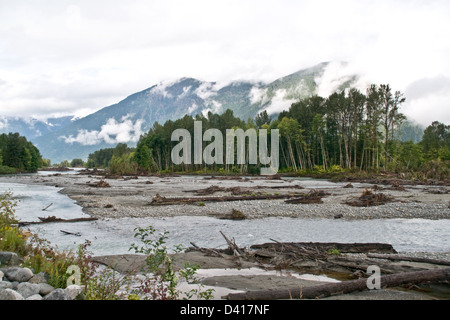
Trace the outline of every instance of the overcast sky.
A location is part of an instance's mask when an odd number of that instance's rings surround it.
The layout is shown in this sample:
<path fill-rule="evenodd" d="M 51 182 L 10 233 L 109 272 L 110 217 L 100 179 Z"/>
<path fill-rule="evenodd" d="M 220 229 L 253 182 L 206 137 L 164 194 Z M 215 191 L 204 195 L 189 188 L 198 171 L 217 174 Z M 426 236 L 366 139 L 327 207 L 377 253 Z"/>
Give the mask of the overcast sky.
<path fill-rule="evenodd" d="M 174 79 L 186 76 L 208 81 L 255 80 L 270 81 L 324 61 L 347 61 L 351 71 L 359 72 L 368 81 L 374 83 L 389 83 L 394 89 L 404 92 L 407 100 L 401 111 L 426 126 L 436 119 L 450 125 L 450 1 L 392 1 L 355 1 L 221 0 L 190 1 L 85 0 L 0 0 L 0 116 L 17 115 L 29 116 L 75 114 L 82 116 L 119 101 L 133 93 L 147 88 L 161 81 Z"/>

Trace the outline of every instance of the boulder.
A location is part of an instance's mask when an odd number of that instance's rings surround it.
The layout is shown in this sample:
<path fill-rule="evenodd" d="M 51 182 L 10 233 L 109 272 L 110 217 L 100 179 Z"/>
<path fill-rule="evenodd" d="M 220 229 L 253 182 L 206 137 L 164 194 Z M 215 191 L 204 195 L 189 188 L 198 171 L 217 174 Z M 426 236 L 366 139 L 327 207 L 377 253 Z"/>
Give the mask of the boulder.
<path fill-rule="evenodd" d="M 65 288 L 66 293 L 69 295 L 72 300 L 75 300 L 83 291 L 83 287 L 78 285 L 70 285 Z"/>
<path fill-rule="evenodd" d="M 48 274 L 43 272 L 41 272 L 39 273 L 34 275 L 28 282 L 33 283 L 37 283 L 35 284 L 42 283 L 47 283 L 48 281 Z"/>
<path fill-rule="evenodd" d="M 12 282 L 16 281 L 20 283 L 21 282 L 26 282 L 32 278 L 33 277 L 33 273 L 29 268 L 11 267 L 13 268 L 4 269 L 4 273 L 7 279 Z"/>
<path fill-rule="evenodd" d="M 5 289 L 13 289 L 13 283 L 12 283 L 8 281 L 4 281 L 0 282 L 0 290 Z"/>
<path fill-rule="evenodd" d="M 0 282 L 4 281 L 3 280 L 4 273 L 0 270 Z"/>
<path fill-rule="evenodd" d="M 7 288 L 8 289 L 0 289 L 0 300 L 24 300 L 23 296 L 21 295 L 17 292 L 11 289 Z"/>
<path fill-rule="evenodd" d="M 0 252 L 0 265 L 3 266 L 17 266 L 19 263 L 19 259 L 17 254 L 13 252 Z"/>
<path fill-rule="evenodd" d="M 17 290 L 15 290 L 25 298 L 25 299 L 34 295 L 39 294 L 40 290 L 40 286 L 38 284 L 34 284 L 27 282 L 23 282 L 19 284 Z"/>
<path fill-rule="evenodd" d="M 25 299 L 26 300 L 43 300 L 43 297 L 41 295 L 37 294 L 33 295 Z"/>
<path fill-rule="evenodd" d="M 52 292 L 55 288 L 47 283 L 40 283 L 38 284 L 37 284 L 39 288 L 39 294 L 43 296 L 45 296 Z"/>
<path fill-rule="evenodd" d="M 44 297 L 44 300 L 71 300 L 70 296 L 68 294 L 64 289 L 59 288 L 57 289 L 56 289 Z"/>

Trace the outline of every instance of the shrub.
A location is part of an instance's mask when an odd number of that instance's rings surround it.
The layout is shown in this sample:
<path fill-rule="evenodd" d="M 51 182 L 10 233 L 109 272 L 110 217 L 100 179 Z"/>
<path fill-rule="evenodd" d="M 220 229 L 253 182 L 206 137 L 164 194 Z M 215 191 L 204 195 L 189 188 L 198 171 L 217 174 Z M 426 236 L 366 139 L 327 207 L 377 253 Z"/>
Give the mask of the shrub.
<path fill-rule="evenodd" d="M 175 271 L 174 258 L 169 255 L 169 250 L 165 245 L 168 238 L 168 231 L 156 235 L 156 229 L 151 226 L 144 228 L 135 228 L 135 233 L 134 237 L 139 239 L 142 243 L 142 247 L 132 243 L 130 250 L 147 255 L 146 265 L 150 273 L 142 282 L 138 291 L 132 292 L 135 295 L 144 294 L 143 298 L 162 299 L 162 300 L 171 299 L 178 299 L 184 294 L 187 299 L 197 296 L 198 298 L 209 299 L 212 297 L 212 289 L 202 290 L 202 286 L 198 289 L 193 289 L 187 292 L 181 292 L 176 288 L 180 280 L 183 279 L 190 284 L 196 282 L 195 276 L 198 266 L 187 263 L 179 270 L 178 275 Z M 184 249 L 179 245 L 170 250 L 174 253 L 179 253 Z"/>

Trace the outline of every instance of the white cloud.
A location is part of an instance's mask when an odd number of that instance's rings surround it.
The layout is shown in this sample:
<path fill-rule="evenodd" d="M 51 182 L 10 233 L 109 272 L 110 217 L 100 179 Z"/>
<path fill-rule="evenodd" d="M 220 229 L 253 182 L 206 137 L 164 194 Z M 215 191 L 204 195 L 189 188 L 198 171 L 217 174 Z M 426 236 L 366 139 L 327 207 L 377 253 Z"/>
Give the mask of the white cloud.
<path fill-rule="evenodd" d="M 188 108 L 188 112 L 186 113 L 190 114 L 197 110 L 199 106 L 195 103 L 193 103 L 191 107 Z"/>
<path fill-rule="evenodd" d="M 172 81 L 166 80 L 167 81 L 162 81 L 157 84 L 156 86 L 151 89 L 152 93 L 156 93 L 161 95 L 165 98 L 171 98 L 174 96 L 165 90 L 176 83 L 176 81 Z"/>
<path fill-rule="evenodd" d="M 435 77 L 440 74 L 450 78 L 450 49 L 447 42 L 450 37 L 450 2 L 446 0 L 419 1 L 317 0 L 294 1 L 290 0 L 271 1 L 267 0 L 223 1 L 191 0 L 155 1 L 82 0 L 75 2 L 44 0 L 39 2 L 3 1 L 0 5 L 0 75 L 0 114 L 5 115 L 28 115 L 62 113 L 73 114 L 80 109 L 95 111 L 105 106 L 115 103 L 124 97 L 158 83 L 163 79 L 176 79 L 187 76 L 202 80 L 223 82 L 243 79 L 269 81 L 324 61 L 347 61 L 366 76 L 370 82 L 391 84 L 394 89 L 405 90 L 411 82 L 426 77 Z M 215 92 L 204 89 L 198 92 L 211 98 Z"/>
<path fill-rule="evenodd" d="M 143 120 L 136 120 L 135 124 L 126 115 L 119 123 L 113 118 L 108 119 L 106 123 L 102 125 L 100 131 L 96 130 L 89 131 L 87 130 L 79 130 L 77 136 L 70 135 L 69 137 L 61 136 L 64 141 L 71 144 L 75 142 L 84 145 L 95 145 L 104 142 L 110 144 L 137 142 L 143 132 L 142 129 Z"/>
<path fill-rule="evenodd" d="M 250 103 L 252 104 L 259 103 L 263 104 L 267 99 L 267 88 L 260 88 L 256 86 L 255 86 L 250 90 L 249 95 Z"/>
<path fill-rule="evenodd" d="M 276 91 L 274 96 L 271 101 L 270 105 L 266 108 L 263 110 L 266 110 L 269 115 L 276 113 L 279 113 L 285 110 L 288 110 L 292 103 L 296 102 L 296 100 L 288 99 L 286 97 L 287 93 L 286 89 L 280 89 Z"/>
<path fill-rule="evenodd" d="M 0 116 L 0 129 L 4 129 L 8 127 L 8 120 L 4 117 Z"/>

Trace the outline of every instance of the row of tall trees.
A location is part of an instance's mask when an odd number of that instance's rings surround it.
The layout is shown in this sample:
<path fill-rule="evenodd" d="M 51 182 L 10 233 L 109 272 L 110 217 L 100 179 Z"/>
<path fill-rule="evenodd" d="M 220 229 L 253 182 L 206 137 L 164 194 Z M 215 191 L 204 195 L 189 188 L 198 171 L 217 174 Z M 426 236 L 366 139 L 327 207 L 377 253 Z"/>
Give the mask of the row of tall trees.
<path fill-rule="evenodd" d="M 148 133 L 141 137 L 134 150 L 120 144 L 115 148 L 100 150 L 89 156 L 88 167 L 110 166 L 117 172 L 133 171 L 131 172 L 192 171 L 208 169 L 220 172 L 258 173 L 261 164 L 249 164 L 248 138 L 246 142 L 245 164 L 227 164 L 225 157 L 222 165 L 190 164 L 173 165 L 171 158 L 172 149 L 180 142 L 171 140 L 172 133 L 177 129 L 186 129 L 194 137 L 194 121 L 202 121 L 202 134 L 209 129 L 218 129 L 222 133 L 225 151 L 226 129 L 266 129 L 268 133 L 268 145 L 270 149 L 270 134 L 276 128 L 279 132 L 279 171 L 297 172 L 320 169 L 326 171 L 338 169 L 379 170 L 400 169 L 411 170 L 419 168 L 425 162 L 439 159 L 445 161 L 450 160 L 450 126 L 435 121 L 425 130 L 422 141 L 418 143 L 411 141 L 402 143 L 398 138 L 399 129 L 406 118 L 400 111 L 401 105 L 405 102 L 405 98 L 401 92 L 395 91 L 388 85 L 372 85 L 364 92 L 354 89 L 336 92 L 327 97 L 311 96 L 292 104 L 289 110 L 282 112 L 275 118 L 271 119 L 265 110 L 254 118 L 244 121 L 234 116 L 232 111 L 228 110 L 222 114 L 214 114 L 210 112 L 206 115 L 186 116 L 175 121 L 169 120 L 163 124 L 155 123 Z M 202 150 L 212 142 L 202 141 Z M 194 154 L 194 147 L 192 142 L 190 154 Z"/>
<path fill-rule="evenodd" d="M 289 110 L 281 113 L 278 118 L 271 126 L 282 126 L 282 136 L 285 140 L 285 148 L 288 155 L 285 160 L 286 165 L 296 170 L 300 169 L 310 169 L 317 165 L 323 166 L 324 170 L 335 164 L 343 168 L 378 169 L 382 167 L 386 170 L 393 159 L 393 144 L 395 140 L 395 132 L 406 118 L 398 109 L 405 100 L 402 93 L 398 91 L 393 92 L 389 85 L 370 85 L 365 94 L 356 89 L 352 89 L 334 93 L 326 98 L 315 96 L 310 97 L 293 104 Z"/>
<path fill-rule="evenodd" d="M 0 165 L 3 169 L 1 171 L 8 172 L 15 170 L 22 172 L 33 172 L 42 166 L 42 158 L 38 149 L 24 137 L 19 135 L 19 133 L 10 133 L 8 134 L 4 133 L 0 135 Z M 9 168 L 14 170 L 5 170 Z"/>

